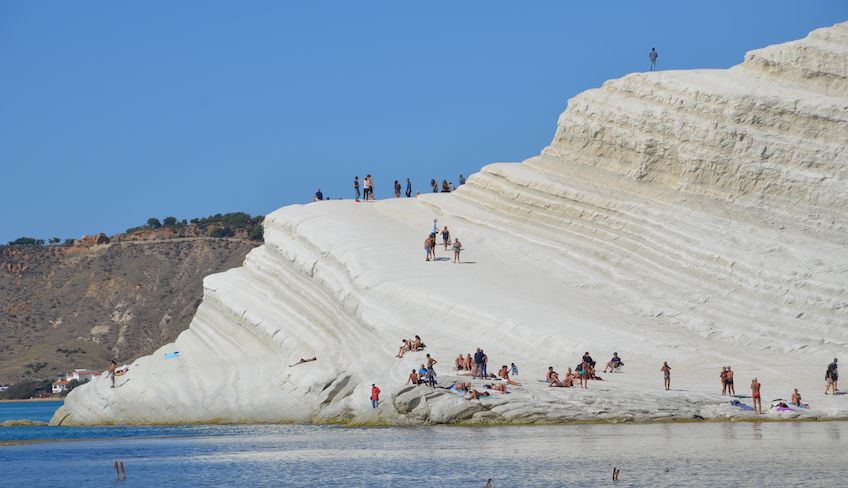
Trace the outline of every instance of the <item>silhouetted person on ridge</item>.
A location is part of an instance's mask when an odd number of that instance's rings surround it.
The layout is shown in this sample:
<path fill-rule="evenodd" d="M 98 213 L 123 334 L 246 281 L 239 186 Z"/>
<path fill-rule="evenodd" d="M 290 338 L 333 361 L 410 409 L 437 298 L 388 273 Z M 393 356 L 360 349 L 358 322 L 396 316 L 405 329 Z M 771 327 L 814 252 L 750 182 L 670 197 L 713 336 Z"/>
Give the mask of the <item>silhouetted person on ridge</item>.
<path fill-rule="evenodd" d="M 655 48 L 651 47 L 653 48 L 649 54 L 649 58 L 651 63 L 650 67 L 650 71 L 654 71 L 655 69 L 656 61 L 658 57 L 658 53 L 656 52 Z"/>

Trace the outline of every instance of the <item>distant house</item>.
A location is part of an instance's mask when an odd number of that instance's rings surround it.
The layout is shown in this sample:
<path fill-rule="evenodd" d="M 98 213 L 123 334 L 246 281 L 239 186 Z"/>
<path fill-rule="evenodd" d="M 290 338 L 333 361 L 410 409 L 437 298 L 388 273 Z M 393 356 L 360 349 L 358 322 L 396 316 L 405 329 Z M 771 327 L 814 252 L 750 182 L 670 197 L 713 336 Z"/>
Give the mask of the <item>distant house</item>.
<path fill-rule="evenodd" d="M 98 376 L 99 372 L 82 369 L 75 369 L 74 371 L 67 374 L 65 378 L 67 381 L 76 380 L 81 383 L 85 383 Z"/>
<path fill-rule="evenodd" d="M 60 394 L 66 392 L 68 387 L 69 381 L 64 379 L 56 381 L 52 385 L 52 390 L 53 394 Z"/>

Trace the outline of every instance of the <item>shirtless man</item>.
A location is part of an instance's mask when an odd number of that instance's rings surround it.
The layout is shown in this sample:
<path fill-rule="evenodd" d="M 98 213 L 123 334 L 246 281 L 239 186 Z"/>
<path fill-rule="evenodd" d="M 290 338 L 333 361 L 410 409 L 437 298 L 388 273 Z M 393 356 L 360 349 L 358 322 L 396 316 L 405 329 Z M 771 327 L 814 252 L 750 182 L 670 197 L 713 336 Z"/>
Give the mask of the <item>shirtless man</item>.
<path fill-rule="evenodd" d="M 801 401 L 802 398 L 796 387 L 793 392 L 791 398 L 791 403 L 795 405 L 796 406 L 800 407 L 802 406 Z"/>
<path fill-rule="evenodd" d="M 560 381 L 558 375 L 554 370 L 553 366 L 549 366 L 548 371 L 546 374 L 546 382 L 551 383 Z"/>
<path fill-rule="evenodd" d="M 722 367 L 722 370 L 720 374 L 721 385 L 722 385 L 721 395 L 724 396 L 727 394 L 728 385 L 727 380 L 727 367 Z"/>
<path fill-rule="evenodd" d="M 662 367 L 661 368 L 661 372 L 663 372 L 664 378 L 664 386 L 666 391 L 670 390 L 670 373 L 671 369 L 667 362 L 664 362 Z"/>
<path fill-rule="evenodd" d="M 578 373 L 581 388 L 588 389 L 588 381 L 592 374 L 592 367 L 589 362 L 584 360 L 581 364 Z"/>
<path fill-rule="evenodd" d="M 751 386 L 752 396 L 754 409 L 757 414 L 762 414 L 761 399 L 761 395 L 760 390 L 761 386 L 756 377 L 752 381 Z"/>
<path fill-rule="evenodd" d="M 512 381 L 509 377 L 509 370 L 508 366 L 505 365 L 504 364 L 497 374 L 501 378 L 509 384 L 515 386 L 520 386 L 518 383 L 513 380 Z"/>
<path fill-rule="evenodd" d="M 420 381 L 419 382 L 419 377 L 415 369 L 412 369 L 410 375 L 408 376 L 408 380 L 406 384 L 409 384 L 418 385 Z"/>
<path fill-rule="evenodd" d="M 727 384 L 728 394 L 732 396 L 735 396 L 734 378 L 734 374 L 730 366 L 727 366 Z"/>
<path fill-rule="evenodd" d="M 438 363 L 438 361 L 431 357 L 430 354 L 426 354 L 426 366 L 429 370 L 433 370 L 435 376 L 434 365 Z"/>
<path fill-rule="evenodd" d="M 472 371 L 473 359 L 470 353 L 466 355 L 465 360 L 465 364 L 464 369 L 467 370 Z"/>
<path fill-rule="evenodd" d="M 317 360 L 317 357 L 313 357 L 311 358 L 300 358 L 299 361 L 292 365 L 289 365 L 289 367 L 293 367 L 304 363 L 315 361 Z"/>
<path fill-rule="evenodd" d="M 463 354 L 462 356 L 461 352 L 455 360 L 455 370 L 460 371 L 464 370 L 464 364 L 465 360 Z"/>
<path fill-rule="evenodd" d="M 115 388 L 115 379 L 116 373 L 117 363 L 115 359 L 112 359 L 108 370 L 109 376 L 111 380 L 111 388 Z"/>

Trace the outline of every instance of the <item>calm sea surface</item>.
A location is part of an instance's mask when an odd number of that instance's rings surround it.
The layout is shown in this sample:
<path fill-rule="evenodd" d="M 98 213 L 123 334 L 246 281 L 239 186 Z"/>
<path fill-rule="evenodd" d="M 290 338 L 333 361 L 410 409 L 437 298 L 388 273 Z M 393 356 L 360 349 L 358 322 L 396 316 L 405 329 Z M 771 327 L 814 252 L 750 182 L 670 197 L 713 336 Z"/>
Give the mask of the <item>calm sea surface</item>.
<path fill-rule="evenodd" d="M 844 480 L 848 423 L 841 422 L 809 423 L 718 423 L 642 425 L 593 425 L 541 427 L 485 427 L 350 428 L 331 426 L 223 426 L 62 428 L 52 427 L 0 427 L 0 487 L 204 487 L 208 486 L 267 487 L 289 486 L 458 487 L 482 487 L 490 476 L 496 487 L 698 486 L 711 487 L 746 486 L 840 486 Z M 0 422 L 10 419 L 47 420 L 60 403 L 0 404 Z M 112 463 L 119 459 L 125 462 L 128 480 L 116 483 Z M 609 480 L 613 465 L 621 469 L 620 481 L 614 484 Z"/>

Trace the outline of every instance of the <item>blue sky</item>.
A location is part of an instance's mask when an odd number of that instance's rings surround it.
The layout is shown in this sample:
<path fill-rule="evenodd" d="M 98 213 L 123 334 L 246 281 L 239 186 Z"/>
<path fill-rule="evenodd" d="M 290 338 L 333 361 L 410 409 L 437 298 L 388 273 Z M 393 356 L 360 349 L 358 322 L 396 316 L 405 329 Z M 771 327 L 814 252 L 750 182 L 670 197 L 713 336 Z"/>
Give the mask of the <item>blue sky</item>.
<path fill-rule="evenodd" d="M 490 162 L 519 161 L 539 152 L 549 142 L 567 99 L 606 80 L 646 69 L 649 48 L 657 46 L 660 69 L 721 68 L 740 63 L 746 50 L 801 37 L 813 29 L 848 19 L 848 1 L 581 2 L 560 1 L 520 2 L 510 1 L 408 2 L 396 1 L 219 2 L 215 1 L 73 2 L 0 1 L 0 218 L 0 243 L 22 236 L 68 238 L 103 231 L 111 234 L 142 223 L 150 216 L 187 218 L 231 211 L 264 214 L 284 205 L 309 201 L 317 186 L 330 196 L 350 198 L 353 175 L 374 174 L 378 199 L 388 196 L 393 180 L 409 177 L 421 191 L 432 176 L 456 181 L 458 173 L 470 174 Z"/>

